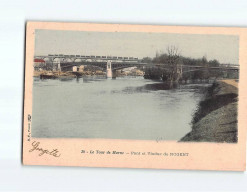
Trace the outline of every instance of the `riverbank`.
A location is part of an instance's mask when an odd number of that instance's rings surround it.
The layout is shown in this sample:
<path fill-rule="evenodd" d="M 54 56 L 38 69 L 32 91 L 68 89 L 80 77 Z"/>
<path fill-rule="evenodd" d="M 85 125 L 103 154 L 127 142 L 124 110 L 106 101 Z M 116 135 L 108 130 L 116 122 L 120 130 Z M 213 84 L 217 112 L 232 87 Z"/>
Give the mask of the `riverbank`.
<path fill-rule="evenodd" d="M 106 76 L 106 72 L 105 72 L 101 70 L 88 70 L 84 71 L 75 71 L 77 72 L 69 71 L 34 71 L 34 75 L 32 76 L 39 77 L 42 79 L 48 79 L 67 78 L 73 78 L 85 76 Z M 144 75 L 143 71 L 137 70 L 139 69 L 133 69 L 135 70 L 127 71 L 123 71 L 121 70 L 116 72 L 116 76 L 118 77 L 129 76 L 142 76 Z"/>
<path fill-rule="evenodd" d="M 104 72 L 100 71 L 96 70 L 98 71 L 86 71 L 80 72 L 64 71 L 66 72 L 58 71 L 34 71 L 34 75 L 35 77 L 39 77 L 43 79 L 48 79 L 65 78 L 73 78 L 83 76 L 92 76 L 97 75 L 102 76 L 107 75 Z"/>
<path fill-rule="evenodd" d="M 223 80 L 215 82 L 206 92 L 204 100 L 199 103 L 198 108 L 194 115 L 192 122 L 192 131 L 183 137 L 180 141 L 183 142 L 218 142 L 237 143 L 237 121 L 238 99 L 238 83 L 234 80 Z"/>

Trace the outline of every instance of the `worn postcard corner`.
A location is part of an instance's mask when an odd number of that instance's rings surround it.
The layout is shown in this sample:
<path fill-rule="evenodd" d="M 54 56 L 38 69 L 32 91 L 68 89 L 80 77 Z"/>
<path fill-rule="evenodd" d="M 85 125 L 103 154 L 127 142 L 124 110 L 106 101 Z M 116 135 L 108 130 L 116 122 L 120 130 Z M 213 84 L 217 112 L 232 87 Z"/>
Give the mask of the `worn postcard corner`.
<path fill-rule="evenodd" d="M 76 166 L 138 168 L 243 171 L 246 167 L 246 131 L 247 127 L 245 109 L 247 105 L 246 77 L 247 69 L 247 28 L 164 26 L 114 24 L 60 23 L 46 22 L 27 22 L 26 28 L 25 94 L 24 104 L 23 139 L 23 165 Z"/>

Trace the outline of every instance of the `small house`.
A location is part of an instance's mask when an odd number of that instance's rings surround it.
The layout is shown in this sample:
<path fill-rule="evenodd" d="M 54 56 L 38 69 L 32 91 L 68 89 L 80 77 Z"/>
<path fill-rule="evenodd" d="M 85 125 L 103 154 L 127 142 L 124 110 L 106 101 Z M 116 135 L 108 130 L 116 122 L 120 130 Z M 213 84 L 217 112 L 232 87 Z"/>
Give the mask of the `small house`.
<path fill-rule="evenodd" d="M 77 71 L 82 72 L 84 71 L 84 65 L 80 65 L 82 66 L 79 66 L 79 70 Z"/>
<path fill-rule="evenodd" d="M 45 60 L 41 59 L 39 59 L 35 58 L 34 61 L 34 69 L 38 71 L 42 70 L 45 66 L 46 64 Z"/>
<path fill-rule="evenodd" d="M 77 66 L 73 66 L 72 69 L 73 72 L 77 72 L 78 71 L 78 67 Z"/>

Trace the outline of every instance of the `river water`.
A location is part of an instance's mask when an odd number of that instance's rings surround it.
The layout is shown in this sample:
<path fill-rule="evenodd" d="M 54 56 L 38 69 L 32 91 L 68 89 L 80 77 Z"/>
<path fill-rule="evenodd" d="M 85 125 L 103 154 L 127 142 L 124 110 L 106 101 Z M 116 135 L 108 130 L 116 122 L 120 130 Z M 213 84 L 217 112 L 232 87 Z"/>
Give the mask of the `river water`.
<path fill-rule="evenodd" d="M 122 139 L 159 140 L 179 140 L 186 134 L 191 131 L 191 121 L 195 110 L 199 102 L 203 96 L 202 89 L 208 86 L 208 84 L 193 84 L 181 85 L 176 88 L 170 89 L 163 82 L 147 80 L 141 77 L 126 77 L 118 78 L 114 80 L 96 77 L 86 77 L 86 78 L 63 80 L 59 79 L 55 80 L 42 80 L 34 77 L 33 90 L 32 132 L 32 137 L 47 138 L 99 138 Z"/>

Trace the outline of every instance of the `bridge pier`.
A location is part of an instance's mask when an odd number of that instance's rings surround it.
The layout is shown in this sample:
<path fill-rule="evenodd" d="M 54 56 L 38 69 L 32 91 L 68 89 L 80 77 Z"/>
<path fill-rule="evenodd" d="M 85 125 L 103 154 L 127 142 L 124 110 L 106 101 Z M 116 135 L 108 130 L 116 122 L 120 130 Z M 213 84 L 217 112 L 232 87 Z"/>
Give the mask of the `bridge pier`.
<path fill-rule="evenodd" d="M 112 65 L 110 59 L 108 62 L 107 60 L 107 65 L 106 74 L 107 78 L 114 78 L 114 76 L 117 77 L 116 76 L 116 71 L 115 71 L 112 71 Z M 115 72 L 115 75 L 114 74 L 114 72 Z"/>
<path fill-rule="evenodd" d="M 61 65 L 59 60 L 57 69 L 60 73 L 61 71 Z"/>

